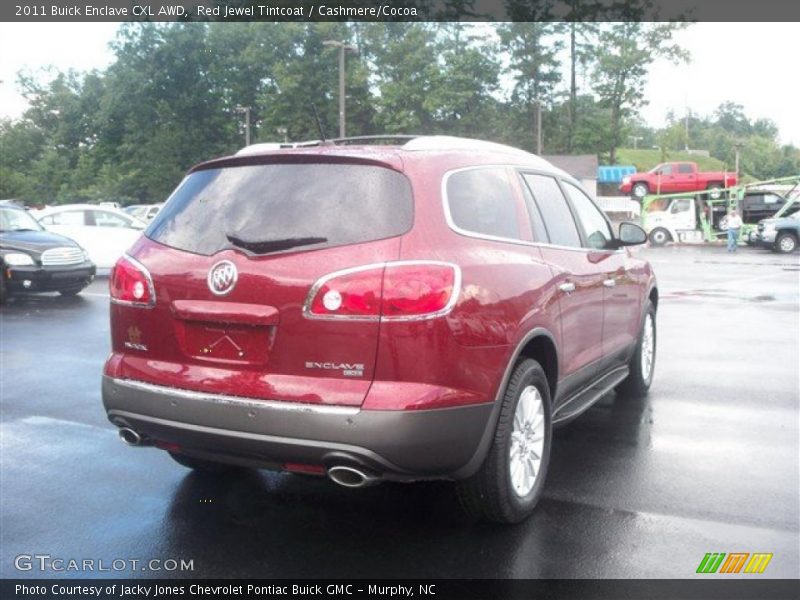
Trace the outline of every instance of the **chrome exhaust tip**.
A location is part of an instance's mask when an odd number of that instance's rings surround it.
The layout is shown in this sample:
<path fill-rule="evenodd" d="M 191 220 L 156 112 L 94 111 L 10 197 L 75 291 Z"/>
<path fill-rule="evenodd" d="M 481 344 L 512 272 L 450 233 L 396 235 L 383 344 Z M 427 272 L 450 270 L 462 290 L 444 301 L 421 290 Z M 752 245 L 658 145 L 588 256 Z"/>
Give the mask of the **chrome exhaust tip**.
<path fill-rule="evenodd" d="M 130 446 L 139 446 L 143 444 L 143 440 L 142 436 L 132 429 L 128 427 L 123 427 L 119 429 L 118 434 L 121 440 L 126 444 Z"/>
<path fill-rule="evenodd" d="M 339 465 L 331 467 L 327 472 L 328 477 L 335 483 L 341 486 L 349 488 L 360 488 L 376 484 L 380 482 L 380 478 L 355 467 Z"/>

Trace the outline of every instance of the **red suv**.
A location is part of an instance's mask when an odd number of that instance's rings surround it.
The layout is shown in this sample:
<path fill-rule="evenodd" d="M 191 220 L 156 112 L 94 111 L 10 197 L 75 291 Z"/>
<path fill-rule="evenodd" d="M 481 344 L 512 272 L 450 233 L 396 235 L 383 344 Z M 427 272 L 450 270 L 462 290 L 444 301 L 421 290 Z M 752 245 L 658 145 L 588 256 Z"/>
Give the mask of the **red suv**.
<path fill-rule="evenodd" d="M 116 265 L 110 278 L 112 351 L 103 371 L 103 400 L 109 418 L 127 444 L 159 446 L 186 467 L 214 472 L 236 465 L 326 476 L 340 485 L 356 488 L 382 480 L 454 479 L 467 512 L 492 521 L 515 522 L 529 514 L 543 491 L 554 425 L 572 419 L 616 386 L 641 395 L 653 378 L 658 293 L 651 267 L 624 247 L 646 241 L 644 230 L 623 222 L 616 237 L 608 220 L 573 178 L 530 153 L 488 142 L 435 136 L 399 139 L 385 146 L 372 139 L 353 139 L 281 148 L 260 145 L 193 167 L 137 243 Z"/>

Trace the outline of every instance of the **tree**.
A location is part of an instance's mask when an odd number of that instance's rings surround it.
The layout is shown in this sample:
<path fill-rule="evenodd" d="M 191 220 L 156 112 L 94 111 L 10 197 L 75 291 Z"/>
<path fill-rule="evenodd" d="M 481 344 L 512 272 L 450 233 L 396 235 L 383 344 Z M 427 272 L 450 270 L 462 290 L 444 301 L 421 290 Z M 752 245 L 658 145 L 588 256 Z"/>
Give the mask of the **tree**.
<path fill-rule="evenodd" d="M 542 111 L 552 106 L 556 97 L 556 88 L 561 79 L 558 55 L 563 47 L 563 41 L 557 38 L 558 24 L 543 22 L 515 22 L 499 25 L 498 32 L 503 49 L 509 54 L 511 71 L 515 76 L 515 83 L 511 97 L 512 108 L 523 118 L 517 130 L 521 132 L 533 130 L 536 134 L 537 112 L 536 103 Z M 524 147 L 533 149 L 532 136 L 524 136 L 519 142 Z"/>
<path fill-rule="evenodd" d="M 596 63 L 593 76 L 594 88 L 602 104 L 610 110 L 611 126 L 610 136 L 607 141 L 610 162 L 615 162 L 617 149 L 624 138 L 623 119 L 633 114 L 645 101 L 641 91 L 646 81 L 649 65 L 658 58 L 663 57 L 677 62 L 688 60 L 688 53 L 671 41 L 675 32 L 685 27 L 684 23 L 658 23 L 622 22 L 608 25 L 601 29 L 596 48 Z"/>

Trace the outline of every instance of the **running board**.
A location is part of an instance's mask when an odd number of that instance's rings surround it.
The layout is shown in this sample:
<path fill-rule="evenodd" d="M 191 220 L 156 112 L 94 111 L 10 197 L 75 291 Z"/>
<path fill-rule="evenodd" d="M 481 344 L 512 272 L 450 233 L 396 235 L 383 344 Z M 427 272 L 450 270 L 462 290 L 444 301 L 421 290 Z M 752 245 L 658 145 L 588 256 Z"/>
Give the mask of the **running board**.
<path fill-rule="evenodd" d="M 569 398 L 566 402 L 559 407 L 553 416 L 553 424 L 559 424 L 570 420 L 578 416 L 589 408 L 598 400 L 626 378 L 629 373 L 629 368 L 625 365 L 614 370 L 607 374 L 587 388 Z"/>

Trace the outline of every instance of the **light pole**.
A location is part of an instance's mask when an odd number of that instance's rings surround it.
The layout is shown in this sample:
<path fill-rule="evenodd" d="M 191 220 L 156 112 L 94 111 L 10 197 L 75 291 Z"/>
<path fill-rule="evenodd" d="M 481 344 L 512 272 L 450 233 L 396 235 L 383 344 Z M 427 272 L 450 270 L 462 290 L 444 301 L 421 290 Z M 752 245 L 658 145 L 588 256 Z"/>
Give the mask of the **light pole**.
<path fill-rule="evenodd" d="M 251 106 L 236 106 L 235 109 L 238 113 L 245 113 L 245 145 L 248 146 L 250 145 L 250 120 Z"/>
<path fill-rule="evenodd" d="M 743 146 L 743 142 L 737 142 L 734 144 L 735 152 L 735 172 L 738 181 L 739 173 L 740 151 Z"/>
<path fill-rule="evenodd" d="M 288 143 L 288 129 L 285 127 L 277 127 L 276 131 L 280 137 L 281 135 L 283 139 L 283 143 Z"/>
<path fill-rule="evenodd" d="M 342 138 L 346 137 L 346 133 L 345 96 L 345 52 L 349 50 L 357 53 L 357 48 L 343 41 L 329 40 L 324 40 L 323 45 L 331 47 L 337 47 L 339 50 L 339 137 Z"/>

